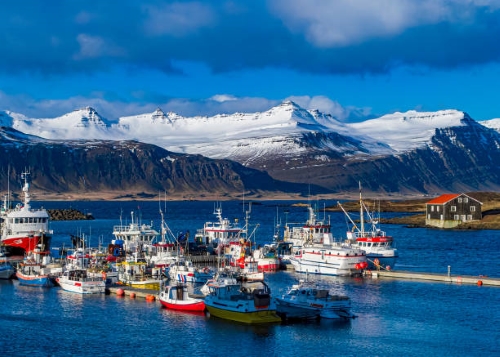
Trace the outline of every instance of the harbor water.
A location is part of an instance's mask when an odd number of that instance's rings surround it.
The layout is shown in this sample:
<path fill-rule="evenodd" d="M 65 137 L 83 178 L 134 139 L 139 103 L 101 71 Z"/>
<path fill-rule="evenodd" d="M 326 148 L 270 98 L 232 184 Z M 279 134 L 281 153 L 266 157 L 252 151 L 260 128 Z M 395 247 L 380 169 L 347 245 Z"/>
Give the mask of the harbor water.
<path fill-rule="evenodd" d="M 355 319 L 344 321 L 327 320 L 259 326 L 248 326 L 199 314 L 191 314 L 163 309 L 159 303 L 113 295 L 82 296 L 56 288 L 46 289 L 20 286 L 17 281 L 0 281 L 0 350 L 4 356 L 118 356 L 122 355 L 145 356 L 313 356 L 489 356 L 498 354 L 500 337 L 498 304 L 500 300 L 500 289 L 496 287 L 433 282 L 362 278 L 320 277 L 315 278 L 330 285 L 334 291 L 350 296 Z M 383 229 L 394 238 L 400 256 L 394 269 L 437 273 L 481 276 L 500 277 L 500 267 L 497 244 L 500 240 L 500 231 L 448 231 L 406 227 L 398 225 L 382 225 Z M 54 233 L 52 248 L 69 247 L 71 235 L 85 236 L 91 246 L 106 245 L 112 240 L 112 226 L 129 222 L 133 210 L 145 224 L 152 222 L 159 229 L 161 207 L 171 231 L 176 235 L 189 230 L 192 239 L 197 229 L 203 227 L 204 222 L 215 220 L 213 202 L 72 202 L 33 202 L 48 208 L 74 208 L 93 215 L 97 219 L 90 221 L 51 222 Z M 293 206 L 289 202 L 268 201 L 251 205 L 250 224 L 257 227 L 255 238 L 257 244 L 271 243 L 277 222 L 304 223 L 308 216 L 307 208 Z M 266 279 L 275 295 L 283 294 L 289 286 L 305 276 L 289 271 L 266 274 Z M 346 222 L 342 212 L 320 212 L 316 215 L 331 219 L 333 235 L 338 238 L 345 236 Z M 248 207 L 240 202 L 222 202 L 223 217 L 243 221 Z M 336 202 L 321 201 L 320 206 L 333 206 Z M 191 285 L 194 292 L 200 287 Z"/>

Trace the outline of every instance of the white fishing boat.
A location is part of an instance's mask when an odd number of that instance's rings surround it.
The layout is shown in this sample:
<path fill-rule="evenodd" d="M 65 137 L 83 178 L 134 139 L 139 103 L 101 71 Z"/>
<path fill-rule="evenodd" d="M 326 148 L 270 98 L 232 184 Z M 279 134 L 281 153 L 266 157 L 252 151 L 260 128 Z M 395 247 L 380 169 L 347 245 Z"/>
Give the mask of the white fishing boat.
<path fill-rule="evenodd" d="M 21 176 L 24 181 L 23 189 L 24 197 L 23 203 L 19 203 L 13 208 L 9 208 L 10 204 L 7 195 L 4 200 L 0 217 L 3 220 L 1 228 L 1 243 L 9 250 L 12 255 L 23 255 L 33 250 L 42 245 L 44 251 L 50 249 L 50 242 L 53 232 L 49 228 L 50 216 L 45 208 L 35 209 L 30 206 L 31 199 L 29 191 L 30 186 L 28 178 L 30 172 L 24 172 Z"/>
<path fill-rule="evenodd" d="M 350 298 L 344 295 L 332 294 L 328 288 L 321 287 L 314 283 L 307 283 L 302 281 L 298 284 L 294 284 L 286 294 L 275 298 L 276 302 L 277 313 L 283 320 L 304 319 L 318 319 L 322 318 L 329 319 L 347 319 L 355 317 L 351 312 L 351 302 Z"/>
<path fill-rule="evenodd" d="M 314 245 L 301 248 L 289 259 L 296 272 L 302 273 L 335 276 L 357 276 L 362 274 L 363 270 L 368 267 L 365 252 L 360 249 L 334 244 L 325 243 L 320 245 Z"/>
<path fill-rule="evenodd" d="M 369 211 L 362 199 L 360 185 L 360 199 L 359 197 L 360 212 L 359 225 L 357 225 L 353 219 L 340 203 L 338 203 L 351 224 L 347 232 L 347 238 L 346 243 L 355 248 L 363 249 L 366 253 L 369 268 L 375 268 L 386 267 L 393 268 L 398 257 L 398 250 L 392 245 L 394 244 L 393 237 L 386 235 L 386 232 L 381 230 L 379 224 L 380 219 L 376 219 Z M 369 227 L 367 230 L 367 223 Z"/>
<path fill-rule="evenodd" d="M 287 258 L 293 266 L 296 272 L 314 274 L 338 276 L 351 276 L 360 275 L 364 269 L 368 267 L 366 256 L 364 251 L 355 247 L 347 246 L 342 241 L 336 241 L 331 232 L 331 226 L 329 221 L 321 220 L 317 220 L 313 208 L 308 204 L 309 218 L 305 224 L 291 229 L 288 225 L 285 228 L 284 238 L 286 242 L 292 243 L 292 255 Z"/>
<path fill-rule="evenodd" d="M 183 258 L 171 265 L 168 271 L 169 276 L 172 280 L 181 282 L 200 283 L 206 283 L 210 279 L 214 278 L 214 273 L 210 267 L 198 267 L 194 266 L 190 260 L 182 259 Z"/>
<path fill-rule="evenodd" d="M 333 238 L 331 231 L 331 226 L 329 218 L 318 219 L 312 206 L 308 203 L 307 207 L 309 215 L 305 223 L 300 225 L 292 225 L 287 222 L 284 228 L 283 241 L 292 245 L 291 250 L 293 253 L 304 246 L 314 244 L 323 244 L 325 241 L 332 242 Z"/>
<path fill-rule="evenodd" d="M 217 282 L 218 281 L 229 283 L 229 282 L 237 284 L 241 279 L 239 273 L 235 271 L 232 267 L 225 267 L 223 268 L 219 268 L 215 274 L 213 278 L 209 279 L 200 289 L 201 293 L 206 296 L 210 293 L 209 285 Z"/>
<path fill-rule="evenodd" d="M 106 283 L 106 276 L 96 277 L 92 277 L 88 275 L 86 269 L 76 268 L 71 268 L 71 269 L 64 271 L 62 275 L 55 279 L 63 290 L 81 294 L 94 294 L 105 293 Z"/>
<path fill-rule="evenodd" d="M 208 285 L 209 293 L 205 298 L 205 305 L 211 316 L 248 324 L 255 324 L 276 323 L 281 322 L 281 318 L 276 314 L 276 306 L 271 296 L 271 292 L 268 286 L 262 281 L 258 282 L 236 283 L 224 280 L 218 280 Z"/>
<path fill-rule="evenodd" d="M 131 215 L 131 223 L 127 225 L 120 224 L 113 227 L 113 233 L 114 239 L 111 244 L 117 247 L 122 246 L 123 252 L 127 254 L 134 253 L 141 253 L 147 251 L 150 246 L 157 240 L 160 234 L 158 231 L 153 228 L 152 224 L 145 224 L 139 221 L 138 217 L 134 217 L 134 213 L 132 210 Z"/>
<path fill-rule="evenodd" d="M 238 219 L 231 221 L 227 218 L 224 218 L 222 214 L 222 207 L 220 206 L 214 208 L 214 213 L 217 218 L 217 221 L 207 221 L 202 229 L 198 229 L 195 235 L 195 242 L 199 245 L 206 245 L 208 252 L 214 252 L 222 255 L 224 246 L 230 242 L 239 241 L 240 237 L 244 230 L 244 227 L 240 226 Z"/>

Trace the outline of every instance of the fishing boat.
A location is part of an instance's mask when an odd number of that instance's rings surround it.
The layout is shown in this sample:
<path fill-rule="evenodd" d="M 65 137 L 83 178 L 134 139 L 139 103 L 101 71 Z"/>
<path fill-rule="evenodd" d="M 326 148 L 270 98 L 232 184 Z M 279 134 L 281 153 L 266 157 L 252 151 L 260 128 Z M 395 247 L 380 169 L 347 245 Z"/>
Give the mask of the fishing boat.
<path fill-rule="evenodd" d="M 263 281 L 257 282 L 235 283 L 231 281 L 219 280 L 208 285 L 209 293 L 205 298 L 205 305 L 211 316 L 247 324 L 255 324 L 276 323 L 281 322 L 281 318 L 276 314 L 276 307 L 274 302 L 271 297 L 271 291 L 267 284 Z"/>
<path fill-rule="evenodd" d="M 54 287 L 54 276 L 51 268 L 46 265 L 50 263 L 50 251 L 43 251 L 38 248 L 25 256 L 24 260 L 20 263 L 16 272 L 16 276 L 20 285 L 40 287 Z"/>
<path fill-rule="evenodd" d="M 199 245 L 205 245 L 208 252 L 215 252 L 221 255 L 224 245 L 225 245 L 232 241 L 238 241 L 244 229 L 239 223 L 238 219 L 235 219 L 232 223 L 228 218 L 224 218 L 222 214 L 222 206 L 214 207 L 214 214 L 218 219 L 215 221 L 207 221 L 202 229 L 198 229 L 195 235 L 195 242 Z"/>
<path fill-rule="evenodd" d="M 0 246 L 0 279 L 4 280 L 8 280 L 15 276 L 15 269 L 14 267 L 7 258 L 3 246 Z"/>
<path fill-rule="evenodd" d="M 162 305 L 167 308 L 175 310 L 198 312 L 204 311 L 205 307 L 204 300 L 200 298 L 195 298 L 191 297 L 188 293 L 187 287 L 184 283 L 180 283 L 175 285 L 168 285 L 164 286 L 163 291 L 161 291 L 159 295 L 159 299 Z"/>
<path fill-rule="evenodd" d="M 398 256 L 398 251 L 393 245 L 393 237 L 386 235 L 386 232 L 381 230 L 379 224 L 380 219 L 376 219 L 362 200 L 361 189 L 360 185 L 360 195 L 359 202 L 360 210 L 359 227 L 355 222 L 339 201 L 338 204 L 346 216 L 352 226 L 348 227 L 346 243 L 355 248 L 361 249 L 365 251 L 370 269 L 384 267 L 394 267 Z M 367 223 L 371 226 L 367 229 Z"/>
<path fill-rule="evenodd" d="M 294 284 L 288 291 L 288 292 L 280 297 L 276 297 L 277 314 L 284 320 L 303 319 L 318 319 L 322 318 L 329 319 L 347 319 L 355 317 L 351 312 L 351 299 L 345 295 L 331 294 L 328 288 L 321 287 L 316 284 L 300 281 L 299 284 Z"/>
<path fill-rule="evenodd" d="M 105 293 L 106 282 L 106 276 L 104 275 L 101 277 L 92 277 L 88 275 L 86 269 L 76 268 L 72 268 L 67 270 L 60 276 L 56 278 L 57 282 L 63 290 L 81 294 L 94 294 Z"/>
<path fill-rule="evenodd" d="M 289 259 L 296 272 L 309 274 L 313 274 L 335 276 L 358 276 L 362 274 L 363 270 L 368 267 L 365 252 L 360 249 L 334 244 L 323 243 L 325 244 L 302 247 Z"/>
<path fill-rule="evenodd" d="M 4 280 L 8 280 L 12 278 L 15 274 L 15 269 L 12 265 L 7 259 L 6 257 L 0 257 L 0 279 Z"/>
<path fill-rule="evenodd" d="M 314 208 L 309 204 L 307 205 L 308 213 L 308 218 L 304 224 L 297 225 L 286 223 L 284 228 L 283 241 L 291 245 L 291 250 L 292 254 L 304 246 L 314 244 L 323 244 L 326 240 L 330 242 L 334 240 L 331 231 L 331 224 L 329 218 L 324 217 L 320 219 L 316 216 Z"/>
<path fill-rule="evenodd" d="M 138 218 L 134 216 L 133 210 L 131 213 L 131 223 L 127 225 L 120 224 L 113 227 L 113 233 L 114 239 L 111 244 L 123 247 L 123 252 L 127 254 L 132 253 L 137 253 L 145 251 L 152 245 L 154 240 L 158 239 L 160 233 L 152 227 L 152 224 L 144 224 L 138 220 Z"/>
<path fill-rule="evenodd" d="M 155 290 L 160 290 L 160 286 L 162 281 L 161 270 L 160 268 L 149 269 L 145 258 L 138 257 L 133 254 L 130 258 L 123 262 L 117 263 L 118 271 L 118 284 L 135 288 Z"/>
<path fill-rule="evenodd" d="M 169 277 L 173 280 L 181 282 L 204 283 L 208 280 L 213 278 L 214 274 L 211 268 L 207 267 L 195 267 L 191 261 L 184 259 L 180 258 L 180 260 L 171 265 L 168 271 Z"/>
<path fill-rule="evenodd" d="M 208 280 L 200 289 L 200 292 L 205 296 L 210 293 L 209 285 L 218 281 L 235 283 L 242 281 L 239 272 L 235 271 L 232 267 L 226 267 L 222 268 L 219 268 L 216 272 L 213 278 Z"/>
<path fill-rule="evenodd" d="M 7 195 L 4 199 L 2 207 L 1 217 L 3 221 L 1 229 L 1 242 L 9 251 L 10 255 L 23 255 L 35 249 L 41 244 L 44 250 L 50 249 L 50 240 L 53 233 L 49 228 L 49 223 L 50 217 L 46 209 L 33 209 L 30 203 L 31 199 L 29 191 L 30 186 L 28 178 L 30 172 L 24 172 L 21 176 L 24 181 L 22 190 L 24 194 L 24 199 L 23 203 L 18 203 L 14 208 L 10 208 Z"/>

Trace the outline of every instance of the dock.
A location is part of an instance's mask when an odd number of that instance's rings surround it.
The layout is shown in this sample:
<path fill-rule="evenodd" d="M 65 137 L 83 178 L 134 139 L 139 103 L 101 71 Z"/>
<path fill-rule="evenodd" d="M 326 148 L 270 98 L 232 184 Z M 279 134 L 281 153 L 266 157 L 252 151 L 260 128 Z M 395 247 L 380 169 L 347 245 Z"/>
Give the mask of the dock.
<path fill-rule="evenodd" d="M 106 294 L 110 294 L 119 295 L 119 290 L 123 290 L 123 297 L 136 298 L 141 298 L 153 302 L 158 300 L 159 290 L 141 289 L 123 286 L 117 285 L 110 287 L 106 287 Z M 150 299 L 152 295 L 155 299 Z"/>
<path fill-rule="evenodd" d="M 415 280 L 434 281 L 458 284 L 472 284 L 480 286 L 500 286 L 500 278 L 493 278 L 485 276 L 473 276 L 457 275 L 433 273 L 403 271 L 385 270 L 376 271 L 365 272 L 365 276 L 370 276 L 373 278 L 385 278 L 405 280 Z"/>

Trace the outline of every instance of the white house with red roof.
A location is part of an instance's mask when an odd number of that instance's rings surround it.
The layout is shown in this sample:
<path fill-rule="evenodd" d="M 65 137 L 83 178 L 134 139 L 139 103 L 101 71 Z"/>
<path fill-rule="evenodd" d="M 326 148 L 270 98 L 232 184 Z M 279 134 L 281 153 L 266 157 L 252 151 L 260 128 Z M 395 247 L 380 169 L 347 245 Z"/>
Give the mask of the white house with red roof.
<path fill-rule="evenodd" d="M 463 193 L 461 194 L 444 194 L 426 203 L 426 225 L 442 228 L 452 228 L 457 226 L 463 222 L 478 220 L 482 220 L 482 213 L 481 209 L 482 203 L 475 199 Z"/>

